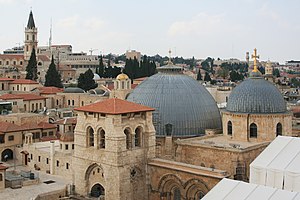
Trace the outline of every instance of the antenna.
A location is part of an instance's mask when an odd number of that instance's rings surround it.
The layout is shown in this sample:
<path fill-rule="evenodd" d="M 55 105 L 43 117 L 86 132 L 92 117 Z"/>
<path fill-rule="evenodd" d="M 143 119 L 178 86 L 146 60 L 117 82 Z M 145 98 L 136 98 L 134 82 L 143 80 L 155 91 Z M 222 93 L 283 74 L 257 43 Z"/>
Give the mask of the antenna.
<path fill-rule="evenodd" d="M 52 19 L 51 17 L 50 24 L 50 31 L 49 44 L 49 48 L 51 48 L 52 44 Z"/>

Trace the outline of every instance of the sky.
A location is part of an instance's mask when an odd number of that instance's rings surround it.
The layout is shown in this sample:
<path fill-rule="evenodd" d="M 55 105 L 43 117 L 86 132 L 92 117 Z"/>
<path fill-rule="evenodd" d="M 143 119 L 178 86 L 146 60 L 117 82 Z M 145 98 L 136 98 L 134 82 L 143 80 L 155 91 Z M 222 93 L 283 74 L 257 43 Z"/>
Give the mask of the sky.
<path fill-rule="evenodd" d="M 254 48 L 256 48 L 261 60 L 269 60 L 283 63 L 288 60 L 300 60 L 300 22 L 300 0 L 294 0 L 126 0 L 12 0 L 0 0 L 0 22 L 1 26 L 0 33 L 0 51 L 24 44 L 24 29 L 27 24 L 29 14 L 32 9 L 36 26 L 37 26 L 39 46 L 44 46 L 48 44 L 50 32 L 50 25 L 52 20 L 52 44 L 71 44 L 74 52 L 84 52 L 89 53 L 89 49 L 95 49 L 93 54 L 122 54 L 129 50 L 137 50 L 143 54 L 152 55 L 159 54 L 163 56 L 168 55 L 168 50 L 172 49 L 172 56 L 203 58 L 210 57 L 223 59 L 234 58 L 245 60 L 245 54 L 248 50 L 252 54 Z"/>

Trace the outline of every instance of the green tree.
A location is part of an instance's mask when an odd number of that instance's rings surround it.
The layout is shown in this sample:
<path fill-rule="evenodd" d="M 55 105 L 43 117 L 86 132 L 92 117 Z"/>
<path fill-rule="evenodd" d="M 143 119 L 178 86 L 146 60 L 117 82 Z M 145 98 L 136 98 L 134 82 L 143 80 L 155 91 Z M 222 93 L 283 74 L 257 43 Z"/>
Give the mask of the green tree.
<path fill-rule="evenodd" d="M 52 54 L 51 64 L 50 64 L 45 76 L 45 86 L 52 86 L 60 88 L 64 87 L 63 86 L 61 80 L 61 76 L 57 70 L 55 65 L 54 63 L 54 59 Z"/>
<path fill-rule="evenodd" d="M 89 89 L 93 89 L 97 87 L 97 84 L 93 78 L 94 78 L 94 75 L 91 69 L 88 69 L 85 73 L 81 73 L 78 79 L 78 87 L 86 91 L 91 90 Z"/>
<path fill-rule="evenodd" d="M 211 78 L 208 72 L 205 72 L 205 74 L 204 81 L 209 82 L 211 81 Z"/>
<path fill-rule="evenodd" d="M 279 69 L 274 69 L 273 71 L 273 75 L 277 77 L 280 77 L 280 73 Z"/>
<path fill-rule="evenodd" d="M 228 76 L 229 72 L 230 71 L 226 68 L 220 68 L 222 69 L 218 70 L 218 76 L 222 77 L 224 79 Z"/>
<path fill-rule="evenodd" d="M 202 80 L 201 70 L 199 68 L 197 75 L 197 80 Z"/>
<path fill-rule="evenodd" d="M 37 65 L 35 49 L 33 47 L 31 54 L 28 64 L 26 67 L 26 79 L 28 79 L 36 81 L 38 79 L 37 72 Z"/>

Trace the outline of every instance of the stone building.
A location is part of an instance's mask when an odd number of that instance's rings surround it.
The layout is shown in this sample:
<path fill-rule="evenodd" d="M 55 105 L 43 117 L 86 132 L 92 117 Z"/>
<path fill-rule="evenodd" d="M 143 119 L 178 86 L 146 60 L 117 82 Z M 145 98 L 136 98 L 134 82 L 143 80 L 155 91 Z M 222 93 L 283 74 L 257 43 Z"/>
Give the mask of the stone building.
<path fill-rule="evenodd" d="M 74 182 L 76 190 L 79 194 L 86 195 L 90 194 L 93 197 L 101 197 L 105 195 L 105 199 L 147 199 L 148 188 L 147 179 L 147 166 L 146 164 L 148 160 L 155 157 L 155 130 L 152 121 L 152 108 L 114 98 L 82 107 L 76 109 L 78 113 L 77 124 L 75 131 L 75 149 L 73 158 L 74 168 L 76 170 Z"/>

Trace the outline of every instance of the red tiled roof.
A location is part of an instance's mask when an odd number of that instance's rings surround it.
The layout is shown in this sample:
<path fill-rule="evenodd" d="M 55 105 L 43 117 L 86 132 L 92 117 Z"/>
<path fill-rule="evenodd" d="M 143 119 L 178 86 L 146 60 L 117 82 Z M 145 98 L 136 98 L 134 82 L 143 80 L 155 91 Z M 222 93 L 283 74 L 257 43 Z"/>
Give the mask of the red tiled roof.
<path fill-rule="evenodd" d="M 12 132 L 23 130 L 21 127 L 15 124 L 8 122 L 0 122 L 0 131 L 1 133 Z"/>
<path fill-rule="evenodd" d="M 131 84 L 131 89 L 135 89 L 138 85 L 139 84 Z"/>
<path fill-rule="evenodd" d="M 38 87 L 40 88 L 36 88 L 40 91 L 40 94 L 54 94 L 59 93 L 65 91 L 61 88 L 53 87 Z"/>
<path fill-rule="evenodd" d="M 37 124 L 36 122 L 27 122 L 29 123 L 25 123 L 21 125 L 22 129 L 22 130 L 26 130 L 41 129 L 51 129 L 56 128 L 56 125 L 45 122 L 41 122 Z"/>
<path fill-rule="evenodd" d="M 0 165 L 0 170 L 5 170 L 9 168 L 9 167 L 2 165 Z"/>
<path fill-rule="evenodd" d="M 45 55 L 38 55 L 38 59 L 42 61 L 50 61 L 50 59 Z"/>
<path fill-rule="evenodd" d="M 11 81 L 16 80 L 12 78 L 8 78 L 4 77 L 2 78 L 0 78 L 0 81 Z"/>
<path fill-rule="evenodd" d="M 24 60 L 24 55 L 22 54 L 0 54 L 0 59 L 7 59 L 12 60 L 13 59 L 20 60 Z"/>
<path fill-rule="evenodd" d="M 146 79 L 147 78 L 149 77 L 142 77 L 140 78 L 134 79 L 134 81 L 142 81 Z"/>
<path fill-rule="evenodd" d="M 78 111 L 92 112 L 109 114 L 113 114 L 117 115 L 118 114 L 129 113 L 145 111 L 154 111 L 154 109 L 153 108 L 142 105 L 127 101 L 115 98 L 113 98 L 99 102 L 91 104 L 74 109 Z"/>
<path fill-rule="evenodd" d="M 77 122 L 77 117 L 71 117 L 69 118 L 61 119 L 54 122 L 56 124 L 76 124 Z"/>
<path fill-rule="evenodd" d="M 24 94 L 16 94 L 16 96 L 18 96 L 22 98 L 23 98 L 24 101 L 35 100 L 47 99 L 47 98 L 42 96 L 28 93 Z"/>
<path fill-rule="evenodd" d="M 26 79 L 17 79 L 13 81 L 12 80 L 11 84 L 40 84 L 37 82 L 32 80 Z"/>
<path fill-rule="evenodd" d="M 17 99 L 21 99 L 23 98 L 17 95 L 11 94 L 4 94 L 0 96 L 0 99 L 5 100 Z"/>
<path fill-rule="evenodd" d="M 56 125 L 48 123 L 49 122 L 40 122 L 38 125 L 39 128 L 46 129 L 56 128 Z"/>

